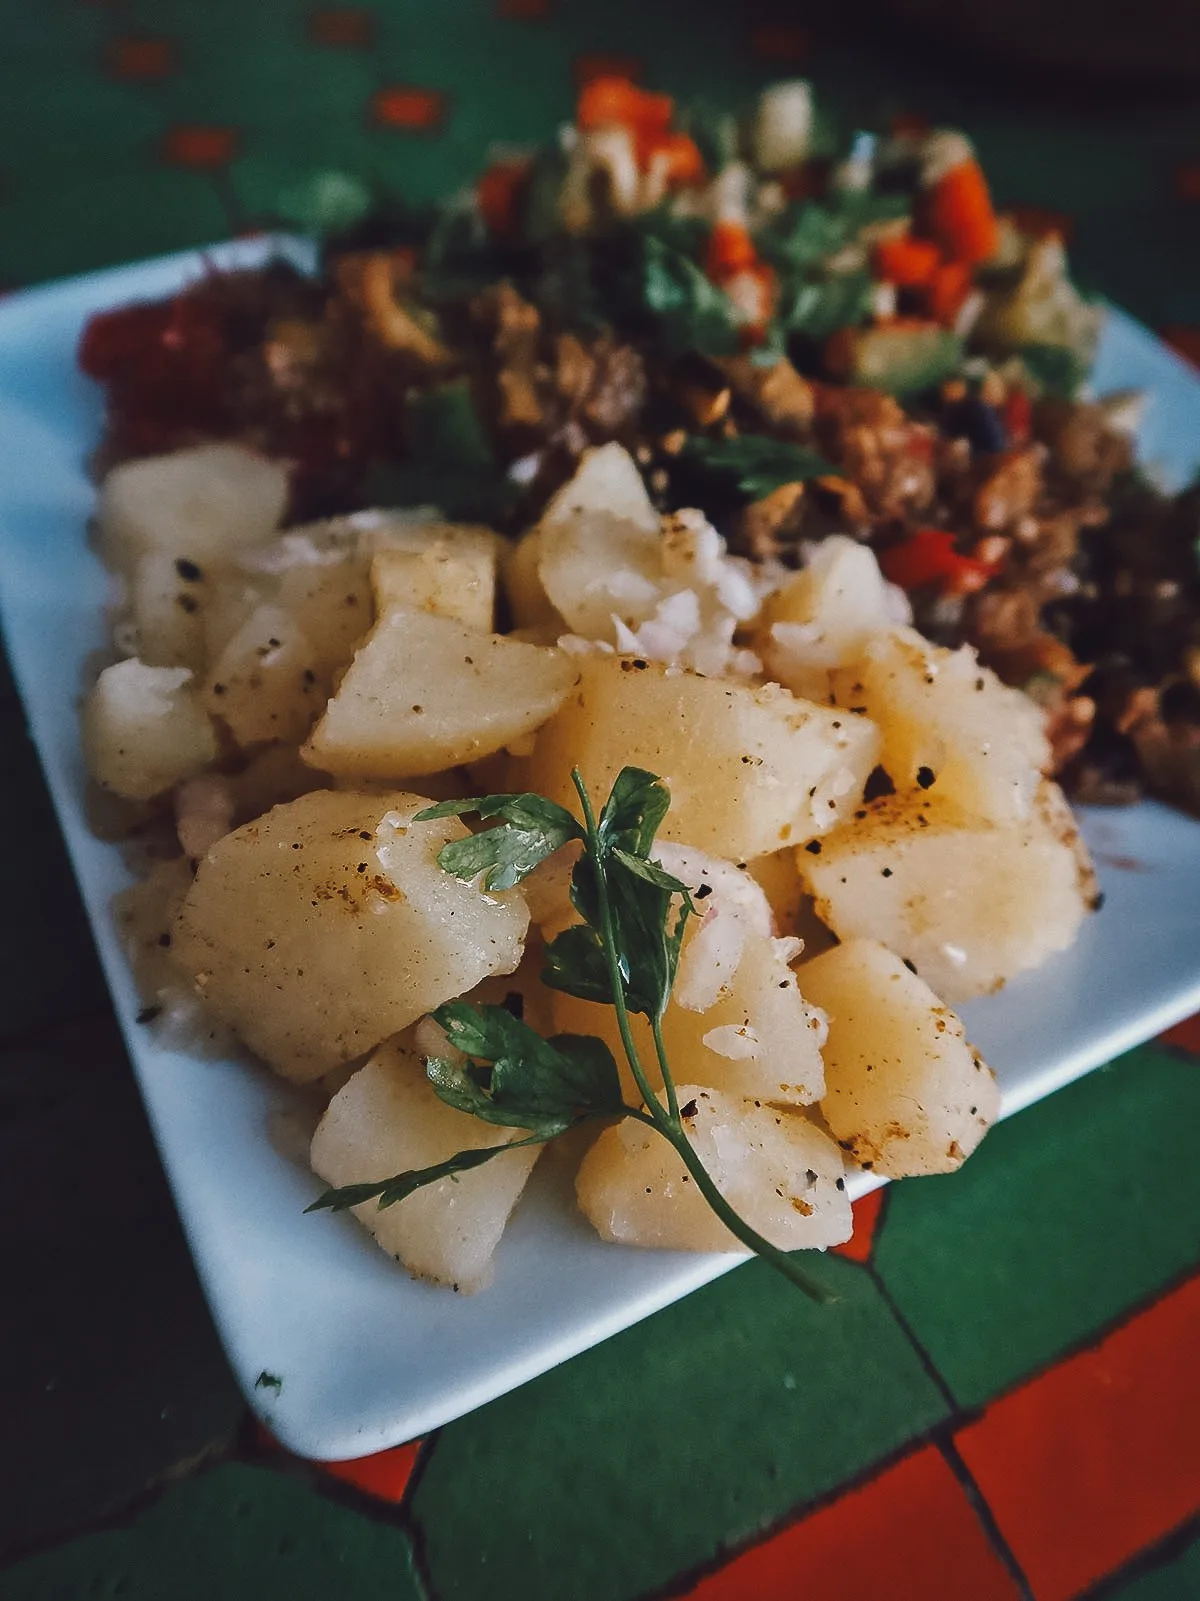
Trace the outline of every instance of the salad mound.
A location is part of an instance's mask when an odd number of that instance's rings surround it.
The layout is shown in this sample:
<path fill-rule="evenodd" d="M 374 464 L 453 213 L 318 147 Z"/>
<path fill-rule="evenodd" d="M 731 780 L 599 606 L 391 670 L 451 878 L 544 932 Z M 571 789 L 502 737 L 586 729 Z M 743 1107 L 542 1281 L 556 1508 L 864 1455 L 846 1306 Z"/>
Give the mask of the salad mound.
<path fill-rule="evenodd" d="M 530 524 L 589 447 L 616 440 L 633 452 L 660 510 L 699 505 L 736 552 L 798 566 L 829 533 L 847 533 L 876 550 L 888 577 L 908 591 L 920 628 L 943 644 L 973 643 L 987 663 L 1046 708 L 1058 774 L 1077 799 L 1128 802 L 1147 789 L 1191 810 L 1200 808 L 1200 614 L 1196 491 L 1167 498 L 1135 466 L 1136 396 L 1086 397 L 1086 380 L 1103 314 L 1071 284 L 1061 240 L 1025 232 L 995 210 L 972 146 L 956 131 L 858 134 L 841 149 L 821 133 L 806 83 L 784 83 L 765 93 L 751 118 L 700 116 L 620 79 L 600 78 L 581 91 L 575 123 L 542 149 L 494 161 L 470 190 L 423 212 L 389 201 L 325 245 L 322 273 L 310 280 L 280 262 L 257 273 L 212 273 L 168 302 L 130 307 L 94 319 L 81 342 L 81 365 L 104 385 L 109 409 L 99 467 L 212 439 L 236 439 L 289 464 L 290 515 L 299 520 L 380 504 L 427 504 L 513 532 Z"/>

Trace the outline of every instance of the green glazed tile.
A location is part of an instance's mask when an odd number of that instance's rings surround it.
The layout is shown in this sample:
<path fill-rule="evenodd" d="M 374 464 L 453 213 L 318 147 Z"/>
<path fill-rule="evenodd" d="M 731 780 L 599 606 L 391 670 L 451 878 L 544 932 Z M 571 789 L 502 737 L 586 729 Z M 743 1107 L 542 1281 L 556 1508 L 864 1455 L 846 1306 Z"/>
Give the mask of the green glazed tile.
<path fill-rule="evenodd" d="M 838 1299 L 818 1308 L 759 1263 L 747 1266 L 439 1433 L 412 1503 L 430 1583 L 437 1597 L 472 1601 L 622 1601 L 646 1594 L 855 1474 L 936 1424 L 945 1412 L 935 1390 L 865 1272 L 839 1259 L 825 1259 L 817 1268 Z"/>
<path fill-rule="evenodd" d="M 91 62 L 97 58 L 112 29 L 111 19 L 105 6 L 82 4 L 77 0 L 38 0 L 37 4 L 6 4 L 3 9 L 3 53 L 0 59 L 0 81 L 30 65 L 67 67 L 77 62 Z"/>
<path fill-rule="evenodd" d="M 244 1417 L 244 1406 L 231 1378 L 202 1298 L 114 1021 L 102 1012 L 40 1035 L 36 1041 L 0 1048 L 0 1285 L 0 1437 L 3 1441 L 0 1551 L 12 1551 L 109 1516 L 196 1457 L 226 1445 Z"/>
<path fill-rule="evenodd" d="M 1196 1533 L 1184 1547 L 1154 1566 L 1124 1581 L 1103 1588 L 1095 1594 L 1094 1601 L 1193 1601 L 1200 1593 L 1200 1533 Z"/>
<path fill-rule="evenodd" d="M 1200 1164 L 1170 1153 L 1170 1130 L 1200 1127 L 1200 1068 L 1148 1046 L 1122 1058 L 995 1129 L 959 1175 L 903 1182 L 892 1191 L 874 1261 L 894 1300 L 962 1405 L 975 1406 L 1047 1363 L 1200 1260 Z"/>
<path fill-rule="evenodd" d="M 228 236 L 232 222 L 213 181 L 207 175 L 149 166 L 63 186 L 50 195 L 31 193 L 0 204 L 0 282 L 14 287 L 210 243 Z"/>
<path fill-rule="evenodd" d="M 38 194 L 48 214 L 61 195 L 69 203 L 71 186 L 81 173 L 133 168 L 150 162 L 162 120 L 154 87 L 110 82 L 91 64 L 79 63 L 70 71 L 55 74 L 56 94 L 48 101 L 44 74 L 36 68 L 23 71 L 10 60 L 5 68 L 12 81 L 0 83 L 0 168 L 11 174 L 11 186 Z"/>
<path fill-rule="evenodd" d="M 320 51 L 310 46 L 302 35 L 281 37 L 249 26 L 224 47 L 199 54 L 193 61 L 185 53 L 181 70 L 161 85 L 160 100 L 169 121 L 229 124 L 253 132 L 314 125 L 318 128 L 329 119 L 361 120 L 375 81 L 370 58 L 355 50 Z"/>
<path fill-rule="evenodd" d="M 108 1601 L 266 1601 L 274 1596 L 294 1601 L 422 1601 L 406 1535 L 326 1500 L 299 1481 L 271 1471 L 231 1463 L 198 1475 L 172 1489 L 126 1528 L 93 1534 L 21 1563 L 0 1576 L 0 1601 L 69 1601 L 86 1596 Z"/>

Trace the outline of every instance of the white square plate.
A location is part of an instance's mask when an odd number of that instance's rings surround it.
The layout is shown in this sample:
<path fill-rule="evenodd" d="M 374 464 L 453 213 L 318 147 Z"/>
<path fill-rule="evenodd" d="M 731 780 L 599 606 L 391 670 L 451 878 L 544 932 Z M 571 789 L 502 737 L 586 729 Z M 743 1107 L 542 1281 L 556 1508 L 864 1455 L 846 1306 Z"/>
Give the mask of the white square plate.
<path fill-rule="evenodd" d="M 577 1215 L 552 1162 L 541 1166 L 500 1248 L 494 1285 L 474 1298 L 410 1281 L 347 1217 L 303 1214 L 320 1185 L 276 1151 L 265 1134 L 269 1114 L 288 1105 L 288 1087 L 243 1063 L 202 1061 L 161 1049 L 135 1020 L 139 1003 L 110 921 L 110 898 L 127 880 L 117 851 L 91 837 L 85 824 L 76 716 L 86 657 L 102 643 L 106 578 L 84 540 L 94 492 L 83 467 L 101 428 L 100 392 L 75 369 L 75 351 L 83 323 L 94 311 L 171 292 L 197 275 L 206 259 L 223 266 L 258 264 L 273 247 L 306 261 L 297 243 L 259 240 L 111 271 L 25 293 L 0 304 L 0 611 L 14 667 L 166 1170 L 229 1359 L 251 1403 L 283 1442 L 302 1455 L 331 1459 L 363 1455 L 409 1439 L 474 1408 L 691 1291 L 741 1260 L 639 1251 L 602 1244 Z M 1006 1113 L 1014 1112 L 1200 1008 L 1200 823 L 1151 803 L 1083 819 L 1108 901 L 1071 951 L 965 1012 L 969 1033 L 1000 1075 Z M 1200 380 L 1138 325 L 1114 312 L 1099 361 L 1097 390 L 1138 385 L 1152 392 L 1142 451 L 1181 481 L 1200 458 Z M 279 1392 L 254 1386 L 263 1371 L 281 1378 Z M 873 1187 L 860 1176 L 853 1195 Z"/>

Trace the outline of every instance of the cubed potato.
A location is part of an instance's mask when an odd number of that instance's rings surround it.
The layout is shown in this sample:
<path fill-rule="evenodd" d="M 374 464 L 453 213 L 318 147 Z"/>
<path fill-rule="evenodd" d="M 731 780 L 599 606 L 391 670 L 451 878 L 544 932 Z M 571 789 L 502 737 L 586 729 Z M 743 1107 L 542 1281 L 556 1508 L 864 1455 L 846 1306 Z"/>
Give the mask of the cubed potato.
<path fill-rule="evenodd" d="M 138 1021 L 153 1027 L 156 1041 L 162 1047 L 211 1058 L 227 1058 L 237 1045 L 232 1030 L 211 1011 L 202 1007 L 191 986 L 185 983 L 172 955 L 172 927 L 193 880 L 191 863 L 185 856 L 155 863 L 147 874 L 114 897 L 113 920 L 130 964 L 144 1009 Z"/>
<path fill-rule="evenodd" d="M 685 1131 L 718 1190 L 747 1223 L 781 1249 L 822 1248 L 844 1242 L 852 1233 L 851 1208 L 844 1189 L 844 1163 L 837 1145 L 802 1113 L 755 1105 L 701 1086 L 687 1085 L 680 1088 Z M 628 1118 L 604 1130 L 584 1158 L 577 1177 L 576 1193 L 581 1210 L 603 1237 L 619 1243 L 679 1250 L 744 1252 L 744 1248 L 713 1213 L 678 1155 L 661 1134 Z"/>
<path fill-rule="evenodd" d="M 148 551 L 135 558 L 129 578 L 129 613 L 136 656 L 150 666 L 185 667 L 199 674 L 204 668 L 206 652 L 205 612 L 211 591 L 211 568 L 207 571 L 191 560 Z"/>
<path fill-rule="evenodd" d="M 468 628 L 458 622 L 424 613 L 393 610 L 382 617 L 354 659 L 305 748 L 304 758 L 333 773 L 404 777 L 433 773 L 495 752 L 539 727 L 565 699 L 579 676 L 574 661 L 557 649 L 537 647 Z"/>
<path fill-rule="evenodd" d="M 794 847 L 785 847 L 748 861 L 745 869 L 763 891 L 771 910 L 775 932 L 779 934 L 791 934 L 796 932 L 794 925 L 808 899 L 807 887 L 797 864 Z"/>
<path fill-rule="evenodd" d="M 324 703 L 329 686 L 312 667 L 317 655 L 308 637 L 297 624 L 293 615 L 276 605 L 266 604 L 257 607 L 212 665 L 202 693 L 203 704 L 212 716 L 220 718 L 243 750 L 265 742 L 295 743 L 304 738 Z"/>
<path fill-rule="evenodd" d="M 227 779 L 234 801 L 236 824 L 251 821 L 276 806 L 293 800 L 313 790 L 332 787 L 329 777 L 302 761 L 297 748 L 291 745 L 270 744 L 256 751 L 239 771 Z"/>
<path fill-rule="evenodd" d="M 660 835 L 742 861 L 826 833 L 854 809 L 878 757 L 880 735 L 868 719 L 798 700 L 777 685 L 752 686 L 663 667 L 636 657 L 596 654 L 576 658 L 582 681 L 560 710 L 539 732 L 527 772 L 528 787 L 571 807 L 577 803 L 569 774 L 578 765 L 598 807 L 625 765 L 639 766 L 660 775 L 671 791 L 671 805 Z"/>
<path fill-rule="evenodd" d="M 632 627 L 650 615 L 657 603 L 662 569 L 660 522 L 635 463 L 623 446 L 612 443 L 585 452 L 574 476 L 548 503 L 537 529 L 537 576 L 548 600 L 573 631 L 588 639 L 614 641 L 613 615 Z"/>
<path fill-rule="evenodd" d="M 1050 759 L 1043 714 L 1027 696 L 1004 685 L 991 670 L 981 666 L 971 646 L 953 652 L 934 645 L 909 628 L 876 635 L 852 669 L 839 676 L 838 701 L 845 706 L 861 706 L 879 726 L 883 739 L 882 763 L 898 790 L 935 789 L 937 794 L 971 814 L 1001 824 L 1021 822 L 1032 813 L 1035 795 Z"/>
<path fill-rule="evenodd" d="M 294 627 L 307 639 L 311 658 L 308 665 L 321 682 L 331 686 L 350 663 L 355 650 L 369 632 L 375 618 L 368 566 L 364 560 L 354 558 L 322 566 L 297 564 L 280 573 L 269 595 L 272 603 L 292 618 Z"/>
<path fill-rule="evenodd" d="M 974 1149 L 999 1113 L 999 1090 L 994 1075 L 966 1040 L 960 1020 L 902 960 L 873 940 L 852 940 L 801 966 L 798 977 L 807 997 L 825 1012 L 830 1030 L 823 1051 L 828 1086 L 820 1108 L 830 1130 L 857 1164 L 893 1178 L 954 1171 Z"/>
<path fill-rule="evenodd" d="M 803 849 L 796 856 L 813 892 L 818 914 L 842 940 L 875 938 L 912 963 L 935 992 L 952 1004 L 1000 988 L 1007 980 L 1070 945 L 1095 897 L 1094 881 L 1068 808 L 1055 785 L 1045 783 L 1037 798 L 1034 815 L 1020 828 L 1004 828 L 966 815 L 933 798 L 888 797 L 864 807 L 865 817 L 819 843 L 819 855 Z"/>
<path fill-rule="evenodd" d="M 516 543 L 507 547 L 501 561 L 501 579 L 513 623 L 519 629 L 553 629 L 556 636 L 568 631 L 567 625 L 548 597 L 540 577 L 541 539 L 539 530 L 535 527 L 522 536 Z"/>
<path fill-rule="evenodd" d="M 390 549 L 378 552 L 371 561 L 370 577 L 377 616 L 395 607 L 428 612 L 485 632 L 494 629 L 497 561 L 495 548 L 481 547 L 457 549 L 448 542 L 434 544 L 420 552 Z"/>
<path fill-rule="evenodd" d="M 795 943 L 772 937 L 770 908 L 758 886 L 736 866 L 687 847 L 664 844 L 655 851 L 662 866 L 699 895 L 704 921 L 692 919 L 687 926 L 673 994 L 661 1024 L 664 1045 L 673 1078 L 706 1085 L 732 1096 L 796 1106 L 809 1104 L 823 1095 L 825 1079 L 820 1049 L 824 1036 L 824 1021 L 801 994 L 788 962 Z M 551 1009 L 556 1031 L 596 1035 L 608 1044 L 620 1067 L 627 1100 L 638 1105 L 638 1091 L 625 1059 L 614 1008 L 551 991 Z M 650 1027 L 643 1017 L 633 1019 L 634 1040 L 652 1088 L 663 1084 Z M 556 916 L 553 901 L 543 893 L 541 911 L 554 930 L 578 919 L 573 914 Z"/>
<path fill-rule="evenodd" d="M 895 624 L 897 603 L 870 548 L 846 536 L 833 535 L 817 544 L 806 567 L 797 572 L 765 600 L 752 639 L 768 674 L 796 694 L 825 704 L 831 693 L 831 670 L 855 661 L 873 635 Z"/>
<path fill-rule="evenodd" d="M 102 551 L 110 565 L 128 569 L 136 555 L 151 551 L 175 558 L 186 558 L 202 566 L 271 539 L 283 515 L 289 491 L 287 466 L 232 443 L 208 443 L 161 456 L 128 461 L 111 470 L 102 484 L 96 512 Z"/>
<path fill-rule="evenodd" d="M 133 657 L 104 669 L 84 703 L 81 734 L 88 771 L 102 787 L 133 800 L 148 800 L 202 770 L 216 759 L 218 747 L 214 728 L 196 693 L 191 672 L 183 667 L 151 667 Z"/>
<path fill-rule="evenodd" d="M 371 1049 L 436 1006 L 468 990 L 489 974 L 511 971 L 519 964 L 528 915 L 519 890 L 491 896 L 443 871 L 435 858 L 444 844 L 466 833 L 456 818 L 414 824 L 413 815 L 428 804 L 424 797 L 403 793 L 378 796 L 315 790 L 220 839 L 204 858 L 174 929 L 175 957 L 208 1006 L 230 1023 L 249 1046 L 286 1077 L 306 1082 Z"/>
<path fill-rule="evenodd" d="M 794 937 L 800 941 L 804 958 L 808 960 L 836 944 L 836 938 L 817 915 L 813 900 L 799 867 L 795 848 L 789 847 L 748 862 L 746 870 L 766 894 L 773 916 L 775 932 L 779 935 Z"/>
<path fill-rule="evenodd" d="M 312 1169 L 331 1186 L 376 1182 L 399 1173 L 433 1166 L 462 1151 L 506 1146 L 522 1135 L 520 1130 L 494 1126 L 445 1104 L 429 1084 L 421 1057 L 397 1042 L 387 1042 L 335 1094 L 317 1128 L 311 1146 Z M 443 1179 L 384 1209 L 373 1200 L 352 1209 L 383 1249 L 416 1275 L 467 1293 L 484 1288 L 493 1276 L 493 1253 L 542 1147 L 534 1146 L 511 1151 L 457 1177 Z"/>

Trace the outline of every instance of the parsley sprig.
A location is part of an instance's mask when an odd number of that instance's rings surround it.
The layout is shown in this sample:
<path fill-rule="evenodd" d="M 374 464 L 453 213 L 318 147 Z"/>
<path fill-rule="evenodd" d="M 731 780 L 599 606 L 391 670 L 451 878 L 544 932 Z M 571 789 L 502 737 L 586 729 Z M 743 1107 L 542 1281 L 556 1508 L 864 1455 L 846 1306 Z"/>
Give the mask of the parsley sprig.
<path fill-rule="evenodd" d="M 669 792 L 659 777 L 629 766 L 617 778 L 598 818 L 578 769 L 572 775 L 582 817 L 534 793 L 495 795 L 442 802 L 417 814 L 416 822 L 463 814 L 496 821 L 493 826 L 445 845 L 438 863 L 455 876 L 494 891 L 512 888 L 565 844 L 583 845 L 570 879 L 570 901 L 581 920 L 558 935 L 546 948 L 543 982 L 571 996 L 614 1006 L 625 1057 L 643 1104 L 625 1103 L 616 1062 L 605 1043 L 591 1036 L 559 1035 L 547 1040 L 505 1008 L 453 1000 L 432 1012 L 454 1052 L 426 1059 L 427 1077 L 440 1099 L 489 1123 L 523 1130 L 523 1136 L 504 1145 L 467 1150 L 428 1168 L 401 1173 L 381 1182 L 345 1186 L 324 1192 L 309 1209 L 343 1210 L 376 1198 L 381 1207 L 394 1204 L 430 1183 L 470 1170 L 515 1147 L 543 1143 L 588 1120 L 631 1117 L 657 1130 L 673 1147 L 712 1210 L 736 1238 L 817 1301 L 826 1298 L 823 1289 L 793 1258 L 754 1230 L 722 1195 L 687 1136 L 662 1032 L 687 922 L 698 911 L 686 886 L 650 859 L 654 840 L 670 805 Z M 633 1034 L 632 1017 L 641 1014 L 649 1023 L 663 1093 L 653 1088 Z"/>

